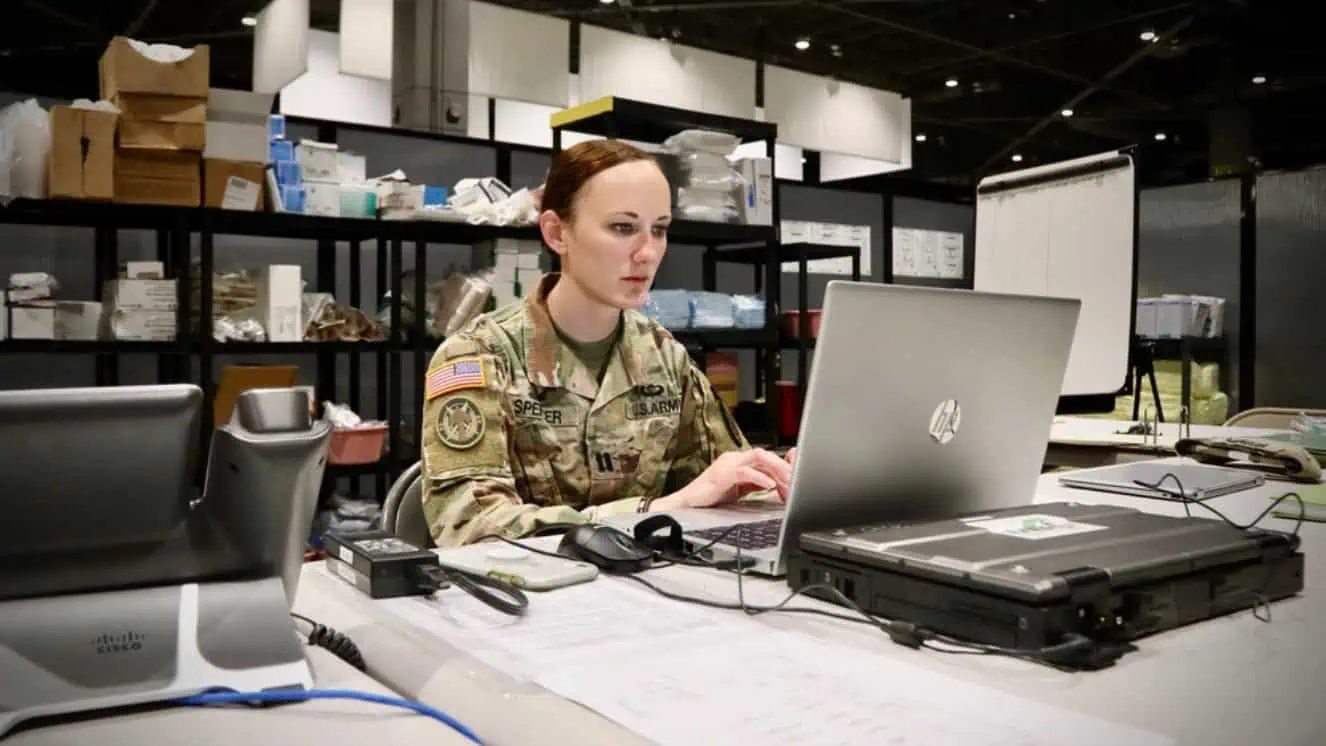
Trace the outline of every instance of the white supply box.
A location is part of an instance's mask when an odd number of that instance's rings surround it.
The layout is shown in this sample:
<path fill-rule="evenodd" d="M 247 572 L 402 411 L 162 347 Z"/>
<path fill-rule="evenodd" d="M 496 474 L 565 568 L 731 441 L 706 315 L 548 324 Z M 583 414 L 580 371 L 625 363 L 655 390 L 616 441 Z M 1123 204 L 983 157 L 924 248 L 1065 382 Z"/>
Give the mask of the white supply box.
<path fill-rule="evenodd" d="M 301 140 L 295 148 L 295 155 L 305 181 L 335 181 L 339 179 L 340 171 L 338 159 L 338 146 L 333 143 L 325 143 L 309 140 Z"/>
<path fill-rule="evenodd" d="M 736 164 L 744 180 L 742 207 L 744 222 L 750 225 L 772 225 L 773 215 L 773 180 L 771 159 L 766 158 L 742 158 Z"/>
<path fill-rule="evenodd" d="M 17 340 L 52 340 L 56 338 L 55 327 L 55 302 L 48 300 L 37 300 L 18 305 L 9 306 L 9 333 L 11 338 Z"/>
<path fill-rule="evenodd" d="M 176 314 L 178 309 L 177 284 L 174 279 L 155 279 L 130 278 L 107 281 L 103 295 L 105 299 L 101 315 L 104 334 L 109 339 L 128 341 L 170 341 L 176 338 Z"/>
<path fill-rule="evenodd" d="M 61 340 L 82 341 L 93 341 L 99 338 L 102 326 L 103 305 L 99 302 L 71 301 L 61 301 L 56 304 L 55 323 L 56 338 Z"/>
<path fill-rule="evenodd" d="M 303 305 L 303 291 L 301 269 L 299 265 L 269 265 L 264 267 L 259 278 L 257 310 L 258 318 L 263 325 L 269 342 L 298 342 L 304 340 Z"/>
<path fill-rule="evenodd" d="M 305 194 L 305 205 L 304 214 L 331 217 L 339 217 L 341 205 L 341 185 L 337 182 L 304 180 Z"/>

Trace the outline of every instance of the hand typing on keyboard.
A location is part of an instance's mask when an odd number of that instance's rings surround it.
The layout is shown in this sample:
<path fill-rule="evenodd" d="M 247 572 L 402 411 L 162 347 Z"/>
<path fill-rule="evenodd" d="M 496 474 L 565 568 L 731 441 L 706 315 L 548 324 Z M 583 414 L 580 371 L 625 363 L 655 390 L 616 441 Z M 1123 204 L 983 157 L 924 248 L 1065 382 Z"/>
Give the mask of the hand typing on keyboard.
<path fill-rule="evenodd" d="M 733 502 L 755 491 L 770 490 L 781 501 L 786 499 L 791 481 L 792 465 L 795 459 L 795 448 L 783 459 L 765 449 L 752 449 L 741 451 L 730 451 L 719 457 L 691 484 L 677 492 L 654 501 L 653 510 L 668 510 L 715 507 Z"/>

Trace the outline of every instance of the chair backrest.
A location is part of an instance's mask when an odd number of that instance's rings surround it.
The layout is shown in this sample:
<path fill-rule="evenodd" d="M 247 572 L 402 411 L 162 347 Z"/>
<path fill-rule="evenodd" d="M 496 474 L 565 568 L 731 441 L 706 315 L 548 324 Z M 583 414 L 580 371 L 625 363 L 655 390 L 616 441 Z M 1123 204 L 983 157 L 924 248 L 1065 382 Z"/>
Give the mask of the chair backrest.
<path fill-rule="evenodd" d="M 1261 407 L 1243 411 L 1228 419 L 1224 424 L 1228 426 L 1287 430 L 1291 428 L 1293 421 L 1301 414 L 1316 417 L 1326 417 L 1326 410 L 1273 407 Z"/>
<path fill-rule="evenodd" d="M 424 548 L 432 548 L 434 544 L 422 506 L 422 489 L 421 462 L 416 462 L 398 477 L 388 491 L 383 508 L 383 528 L 404 540 Z"/>

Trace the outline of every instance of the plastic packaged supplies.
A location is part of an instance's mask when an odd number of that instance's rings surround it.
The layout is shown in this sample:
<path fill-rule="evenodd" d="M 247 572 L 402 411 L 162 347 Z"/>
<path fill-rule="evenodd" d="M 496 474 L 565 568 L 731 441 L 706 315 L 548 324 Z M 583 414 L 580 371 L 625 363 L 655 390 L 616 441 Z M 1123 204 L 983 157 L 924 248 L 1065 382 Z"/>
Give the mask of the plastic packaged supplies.
<path fill-rule="evenodd" d="M 665 151 L 676 155 L 682 172 L 682 182 L 678 184 L 676 214 L 685 219 L 713 222 L 737 222 L 742 213 L 741 200 L 746 184 L 742 171 L 728 159 L 740 143 L 739 139 L 725 133 L 702 130 L 686 130 L 667 139 L 664 144 Z"/>
<path fill-rule="evenodd" d="M 734 316 L 733 299 L 730 295 L 712 292 L 691 292 L 689 296 L 692 312 L 692 327 L 698 329 L 729 329 L 735 326 Z"/>
<path fill-rule="evenodd" d="M 734 326 L 739 329 L 763 329 L 766 324 L 766 303 L 764 299 L 757 296 L 743 295 L 732 296 L 732 303 Z"/>
<path fill-rule="evenodd" d="M 687 290 L 657 290 L 650 293 L 642 309 L 643 313 L 667 329 L 686 329 L 690 327 L 691 321 L 691 306 Z"/>

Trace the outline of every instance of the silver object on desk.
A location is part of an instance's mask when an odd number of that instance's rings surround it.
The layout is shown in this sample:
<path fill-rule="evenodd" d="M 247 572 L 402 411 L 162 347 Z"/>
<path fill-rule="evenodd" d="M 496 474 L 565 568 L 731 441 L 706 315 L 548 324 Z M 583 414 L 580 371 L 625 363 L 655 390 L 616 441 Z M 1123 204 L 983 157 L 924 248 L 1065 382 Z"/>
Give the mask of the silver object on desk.
<path fill-rule="evenodd" d="M 1078 300 L 831 280 L 827 287 L 815 366 L 811 369 L 791 492 L 784 512 L 748 515 L 707 526 L 692 520 L 695 510 L 679 517 L 692 547 L 708 546 L 705 555 L 719 561 L 741 558 L 754 560 L 753 572 L 781 577 L 802 532 L 882 523 L 941 519 L 972 512 L 1030 504 L 1044 458 L 1080 309 Z M 750 523 L 716 541 L 734 523 Z"/>
<path fill-rule="evenodd" d="M 0 451 L 9 462 L 0 473 L 0 493 L 8 518 L 0 527 L 0 714 L 0 736 L 27 719 L 169 700 L 211 689 L 246 691 L 312 686 L 311 673 L 288 615 L 322 475 L 331 428 L 309 418 L 307 393 L 295 390 L 248 391 L 239 397 L 235 419 L 215 430 L 203 496 L 192 495 L 203 404 L 202 390 L 192 385 L 157 385 L 0 392 Z"/>
<path fill-rule="evenodd" d="M 1202 500 L 1260 487 L 1265 481 L 1264 475 L 1255 472 L 1193 463 L 1171 463 L 1147 461 L 1138 461 L 1095 469 L 1066 473 L 1059 478 L 1060 483 L 1069 487 L 1144 497 L 1187 497 L 1194 500 Z"/>

